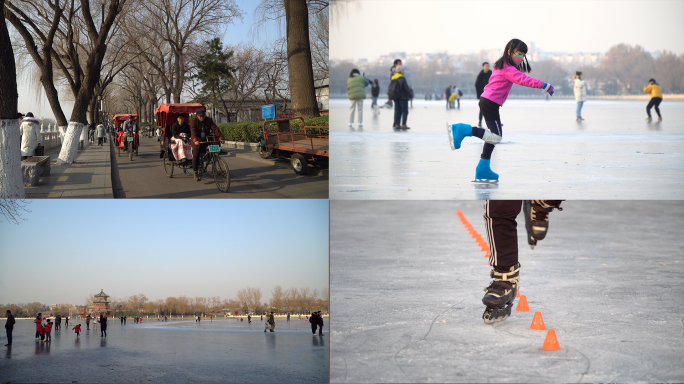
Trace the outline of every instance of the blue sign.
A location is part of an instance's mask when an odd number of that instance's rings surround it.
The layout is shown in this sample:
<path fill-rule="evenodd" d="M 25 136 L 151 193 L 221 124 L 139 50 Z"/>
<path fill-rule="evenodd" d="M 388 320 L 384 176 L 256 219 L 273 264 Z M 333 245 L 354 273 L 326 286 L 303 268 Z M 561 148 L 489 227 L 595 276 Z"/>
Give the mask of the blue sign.
<path fill-rule="evenodd" d="M 264 119 L 275 118 L 275 106 L 276 105 L 272 104 L 270 105 L 266 105 L 262 106 L 262 118 Z"/>

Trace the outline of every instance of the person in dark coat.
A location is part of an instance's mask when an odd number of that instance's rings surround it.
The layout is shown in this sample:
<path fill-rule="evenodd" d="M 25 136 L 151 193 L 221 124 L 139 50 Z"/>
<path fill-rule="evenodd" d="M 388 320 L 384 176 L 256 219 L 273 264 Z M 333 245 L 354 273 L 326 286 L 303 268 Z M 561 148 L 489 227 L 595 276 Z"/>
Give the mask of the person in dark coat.
<path fill-rule="evenodd" d="M 319 332 L 319 336 L 324 336 L 324 334 L 322 332 L 322 331 L 324 324 L 323 319 L 321 313 L 321 311 L 318 311 L 318 316 L 317 321 L 318 319 Z"/>
<path fill-rule="evenodd" d="M 380 88 L 378 79 L 376 79 L 372 82 L 371 87 L 372 104 L 371 106 L 375 114 L 376 113 L 377 114 L 379 108 L 377 104 L 377 100 L 379 96 Z"/>
<path fill-rule="evenodd" d="M 202 110 L 197 112 L 197 115 L 192 120 L 190 124 L 191 139 L 190 142 L 192 149 L 193 160 L 192 158 L 193 172 L 196 181 L 201 181 L 201 175 L 198 174 L 199 164 L 199 158 L 200 150 L 206 150 L 207 144 L 200 144 L 200 141 L 204 141 L 209 136 L 214 136 L 216 140 L 223 142 L 224 138 L 216 125 L 211 118 L 206 116 L 206 111 Z"/>
<path fill-rule="evenodd" d="M 446 101 L 447 101 L 446 108 L 449 109 L 450 109 L 450 104 L 449 99 L 452 93 L 452 89 L 450 84 L 446 89 L 445 91 Z"/>
<path fill-rule="evenodd" d="M 489 63 L 485 61 L 482 65 L 483 69 L 477 76 L 475 85 L 477 97 L 479 100 L 484 90 L 485 87 L 488 83 L 492 73 L 489 69 Z M 479 113 L 478 127 L 482 127 L 482 120 L 483 116 L 481 110 Z"/>
<path fill-rule="evenodd" d="M 68 326 L 68 321 L 69 319 L 67 315 L 65 318 L 65 326 L 69 327 Z"/>
<path fill-rule="evenodd" d="M 61 316 L 59 313 L 56 317 L 55 326 L 55 332 L 61 328 L 61 320 L 62 322 Z"/>
<path fill-rule="evenodd" d="M 315 312 L 314 312 L 309 319 L 309 321 L 311 325 L 312 334 L 315 336 L 318 325 L 317 313 Z"/>
<path fill-rule="evenodd" d="M 101 337 L 106 337 L 107 321 L 107 317 L 101 314 L 100 317 L 100 321 Z"/>
<path fill-rule="evenodd" d="M 393 82 L 395 79 L 397 82 L 396 88 L 394 92 L 395 109 L 394 114 L 394 123 L 393 128 L 398 129 L 408 129 L 410 128 L 406 125 L 408 113 L 408 102 L 410 98 L 410 91 L 409 86 L 404 75 L 404 69 L 401 65 L 396 67 L 396 71 L 392 78 Z"/>
<path fill-rule="evenodd" d="M 12 344 L 12 337 L 13 327 L 15 323 L 15 320 L 10 310 L 6 311 L 7 316 L 7 320 L 5 326 L 8 342 L 9 343 L 4 346 L 11 346 Z"/>

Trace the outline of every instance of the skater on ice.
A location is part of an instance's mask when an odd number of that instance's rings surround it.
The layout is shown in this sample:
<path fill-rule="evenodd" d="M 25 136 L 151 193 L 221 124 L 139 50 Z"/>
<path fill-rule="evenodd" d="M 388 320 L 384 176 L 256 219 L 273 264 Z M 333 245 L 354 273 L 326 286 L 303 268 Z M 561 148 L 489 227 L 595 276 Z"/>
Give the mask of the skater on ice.
<path fill-rule="evenodd" d="M 372 85 L 371 83 L 371 87 L 372 105 L 371 106 L 375 115 L 379 114 L 379 108 L 377 103 L 378 95 L 379 97 L 380 88 L 378 79 L 374 79 Z"/>
<path fill-rule="evenodd" d="M 354 68 L 351 72 L 349 77 L 347 80 L 347 84 L 348 96 L 350 100 L 350 114 L 349 127 L 353 129 L 355 111 L 358 110 L 358 115 L 359 129 L 363 128 L 363 102 L 366 97 L 366 92 L 365 88 L 370 84 L 370 81 L 362 75 L 358 69 Z"/>
<path fill-rule="evenodd" d="M 586 82 L 583 78 L 582 72 L 578 71 L 574 77 L 574 95 L 577 103 L 576 116 L 576 121 L 581 121 L 585 120 L 581 115 L 581 111 L 584 103 L 587 99 L 587 93 L 588 87 Z"/>
<path fill-rule="evenodd" d="M 483 314 L 484 323 L 490 324 L 497 320 L 504 320 L 510 315 L 512 306 L 519 288 L 521 266 L 518 260 L 518 251 L 516 221 L 522 207 L 525 212 L 525 218 L 528 243 L 533 249 L 537 241 L 544 239 L 548 230 L 548 214 L 555 209 L 563 210 L 560 206 L 562 200 L 534 200 L 530 201 L 512 200 L 492 200 L 486 202 L 484 216 L 490 252 L 489 265 L 493 267 L 489 276 L 494 279 L 486 289 L 486 293 L 482 300 L 487 308 Z"/>
<path fill-rule="evenodd" d="M 646 108 L 647 114 L 648 116 L 646 120 L 648 122 L 652 121 L 651 113 L 650 111 L 652 107 L 655 107 L 655 110 L 658 115 L 658 122 L 663 121 L 660 113 L 659 106 L 662 101 L 662 91 L 660 86 L 656 82 L 653 78 L 649 80 L 649 85 L 645 86 L 643 91 L 650 94 L 651 98 Z"/>
<path fill-rule="evenodd" d="M 491 156 L 496 144 L 500 143 L 502 138 L 502 126 L 499 111 L 507 99 L 513 84 L 542 89 L 550 95 L 554 94 L 554 87 L 549 83 L 524 75 L 532 70 L 526 58 L 528 47 L 524 42 L 518 39 L 512 39 L 506 45 L 503 56 L 495 62 L 493 71 L 488 83 L 485 87 L 479 102 L 479 106 L 486 123 L 488 130 L 461 123 L 451 125 L 447 123 L 447 128 L 450 146 L 454 150 L 459 149 L 462 141 L 466 136 L 475 136 L 485 141 L 481 158 L 476 168 L 476 174 L 474 182 L 487 183 L 497 183 L 499 175 L 492 171 L 490 164 Z"/>

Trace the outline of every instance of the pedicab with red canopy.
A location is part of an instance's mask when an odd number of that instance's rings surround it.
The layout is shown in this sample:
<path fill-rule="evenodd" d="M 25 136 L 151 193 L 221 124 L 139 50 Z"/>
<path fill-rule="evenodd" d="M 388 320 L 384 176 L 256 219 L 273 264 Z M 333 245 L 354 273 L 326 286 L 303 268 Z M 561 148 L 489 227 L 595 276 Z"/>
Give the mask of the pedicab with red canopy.
<path fill-rule="evenodd" d="M 179 115 L 185 116 L 185 122 L 190 123 L 189 118 L 189 114 L 195 114 L 200 111 L 206 112 L 206 107 L 201 104 L 195 103 L 175 103 L 173 104 L 163 104 L 157 107 L 156 112 L 156 118 L 157 126 L 162 129 L 162 142 L 160 152 L 160 157 L 163 161 L 164 170 L 167 177 L 172 178 L 173 174 L 174 168 L 182 169 L 185 175 L 188 169 L 192 170 L 192 163 L 186 159 L 176 159 L 170 146 L 170 143 L 173 136 L 172 127 Z M 226 163 L 220 156 L 220 139 L 213 136 L 208 136 L 200 140 L 200 144 L 206 144 L 206 151 L 200 151 L 200 160 L 198 172 L 201 179 L 204 173 L 211 171 L 211 173 L 219 190 L 223 192 L 227 192 L 230 186 L 230 178 L 229 169 Z M 183 138 L 184 143 L 188 143 L 190 137 Z"/>
<path fill-rule="evenodd" d="M 137 122 L 138 120 L 138 114 L 116 114 L 113 118 L 115 125 L 116 136 L 117 150 L 117 155 L 120 156 L 121 149 L 126 145 L 129 145 L 128 142 L 129 138 L 132 146 L 133 146 L 136 156 L 138 151 L 139 137 L 136 132 L 133 137 L 128 137 L 125 143 L 123 137 L 123 123 L 128 120 L 128 116 L 133 116 L 134 121 Z M 132 162 L 133 159 L 133 150 L 129 150 L 129 157 Z"/>

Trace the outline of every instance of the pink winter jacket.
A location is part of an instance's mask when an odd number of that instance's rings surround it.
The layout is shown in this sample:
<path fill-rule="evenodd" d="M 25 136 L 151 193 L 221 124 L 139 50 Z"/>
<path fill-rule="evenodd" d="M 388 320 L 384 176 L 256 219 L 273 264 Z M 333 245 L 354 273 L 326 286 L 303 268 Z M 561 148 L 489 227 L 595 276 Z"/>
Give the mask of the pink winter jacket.
<path fill-rule="evenodd" d="M 484 91 L 481 96 L 486 98 L 502 106 L 506 100 L 514 83 L 532 88 L 542 88 L 543 81 L 528 76 L 523 73 L 513 66 L 505 62 L 502 70 L 493 69 L 492 74 L 487 85 L 485 86 Z"/>

